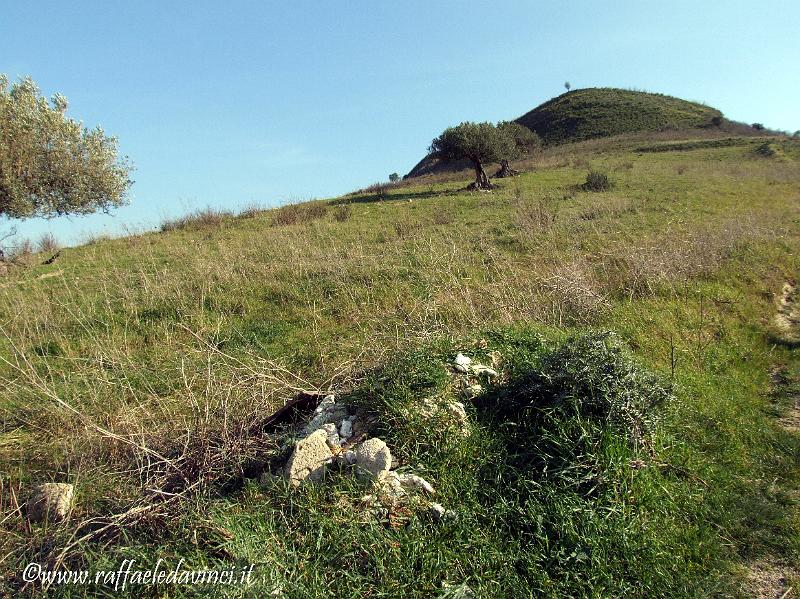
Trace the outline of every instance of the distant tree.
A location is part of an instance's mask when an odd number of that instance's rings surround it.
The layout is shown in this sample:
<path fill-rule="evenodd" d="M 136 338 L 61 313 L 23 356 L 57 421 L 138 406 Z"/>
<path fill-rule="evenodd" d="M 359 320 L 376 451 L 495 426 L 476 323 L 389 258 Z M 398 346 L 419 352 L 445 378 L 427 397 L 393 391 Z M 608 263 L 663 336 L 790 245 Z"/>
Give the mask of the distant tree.
<path fill-rule="evenodd" d="M 400 178 L 399 174 L 395 172 L 389 175 L 389 181 L 393 183 L 397 183 L 400 179 Z"/>
<path fill-rule="evenodd" d="M 567 92 L 569 92 L 571 88 L 571 85 L 569 81 L 568 81 L 564 83 L 564 86 Z"/>
<path fill-rule="evenodd" d="M 712 117 L 711 122 L 712 126 L 716 127 L 720 127 L 723 123 L 723 118 L 720 116 L 716 116 Z"/>
<path fill-rule="evenodd" d="M 765 127 L 763 124 L 759 123 L 752 123 L 751 127 L 756 130 L 758 131 L 762 131 L 766 128 Z"/>
<path fill-rule="evenodd" d="M 542 144 L 541 138 L 534 132 L 528 128 L 516 122 L 510 121 L 499 122 L 497 126 L 503 134 L 509 136 L 513 141 L 513 148 L 509 151 L 508 155 L 500 159 L 501 167 L 496 176 L 503 178 L 517 173 L 509 167 L 509 161 L 533 153 L 541 148 Z"/>
<path fill-rule="evenodd" d="M 796 130 L 792 136 L 792 137 L 796 138 L 800 138 L 800 130 Z"/>
<path fill-rule="evenodd" d="M 438 137 L 433 140 L 430 147 L 430 151 L 440 153 L 444 158 L 454 160 L 467 159 L 472 162 L 475 173 L 474 188 L 479 189 L 492 189 L 484 168 L 484 164 L 502 160 L 514 155 L 516 148 L 514 140 L 507 130 L 488 122 L 480 123 L 465 122 L 457 126 L 448 128 Z"/>
<path fill-rule="evenodd" d="M 106 136 L 100 127 L 90 130 L 66 116 L 67 100 L 58 93 L 49 101 L 41 96 L 38 86 L 28 77 L 10 85 L 7 76 L 0 74 L 0 216 L 17 219 L 39 216 L 47 217 L 68 214 L 83 214 L 118 206 L 125 203 L 125 195 L 132 182 L 129 178 L 132 169 L 126 161 L 119 157 L 116 138 Z"/>

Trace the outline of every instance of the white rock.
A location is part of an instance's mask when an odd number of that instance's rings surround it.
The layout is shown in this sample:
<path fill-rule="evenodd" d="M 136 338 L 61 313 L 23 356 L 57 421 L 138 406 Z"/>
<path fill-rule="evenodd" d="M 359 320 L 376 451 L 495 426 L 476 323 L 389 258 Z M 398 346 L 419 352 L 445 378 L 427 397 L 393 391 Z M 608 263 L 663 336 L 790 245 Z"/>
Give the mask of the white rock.
<path fill-rule="evenodd" d="M 350 438 L 353 434 L 352 421 L 348 419 L 346 419 L 341 422 L 339 429 L 339 434 L 341 438 L 345 440 Z"/>
<path fill-rule="evenodd" d="M 378 438 L 371 438 L 360 444 L 356 450 L 356 465 L 360 473 L 377 480 L 384 478 L 390 470 L 392 461 L 391 453 L 385 442 Z"/>
<path fill-rule="evenodd" d="M 285 473 L 292 485 L 298 485 L 302 482 L 308 480 L 313 482 L 322 479 L 325 473 L 326 466 L 334 457 L 327 444 L 328 435 L 326 429 L 318 429 L 307 437 L 297 442 L 293 452 L 287 464 Z"/>
<path fill-rule="evenodd" d="M 67 517 L 72 508 L 74 493 L 74 485 L 65 483 L 45 483 L 38 486 L 27 505 L 27 515 L 32 522 L 49 521 L 60 521 Z"/>
<path fill-rule="evenodd" d="M 471 367 L 471 372 L 477 376 L 485 375 L 489 378 L 494 378 L 498 376 L 497 371 L 484 365 L 480 364 L 476 364 Z"/>
<path fill-rule="evenodd" d="M 315 415 L 327 410 L 335 405 L 335 395 L 331 394 L 325 397 L 315 409 Z"/>
<path fill-rule="evenodd" d="M 341 440 L 337 431 L 336 425 L 332 423 L 327 423 L 320 428 L 325 431 L 327 435 L 327 443 L 330 448 L 339 447 L 341 446 Z"/>
<path fill-rule="evenodd" d="M 349 465 L 355 464 L 356 462 L 356 452 L 352 450 L 348 450 L 344 452 L 344 458 Z"/>
<path fill-rule="evenodd" d="M 472 384 L 474 385 L 469 385 L 464 387 L 464 393 L 467 399 L 472 399 L 482 392 L 483 389 L 481 385 L 477 384 Z"/>
<path fill-rule="evenodd" d="M 458 353 L 454 361 L 454 367 L 457 371 L 465 373 L 469 373 L 469 369 L 472 359 L 466 356 L 461 353 Z"/>
<path fill-rule="evenodd" d="M 439 520 L 443 518 L 446 514 L 446 510 L 440 503 L 431 502 L 428 507 L 431 513 L 435 520 Z"/>
<path fill-rule="evenodd" d="M 432 495 L 435 494 L 435 490 L 431 484 L 423 478 L 417 475 L 404 473 L 396 475 L 396 476 L 401 486 L 405 489 L 424 491 L 424 492 Z"/>

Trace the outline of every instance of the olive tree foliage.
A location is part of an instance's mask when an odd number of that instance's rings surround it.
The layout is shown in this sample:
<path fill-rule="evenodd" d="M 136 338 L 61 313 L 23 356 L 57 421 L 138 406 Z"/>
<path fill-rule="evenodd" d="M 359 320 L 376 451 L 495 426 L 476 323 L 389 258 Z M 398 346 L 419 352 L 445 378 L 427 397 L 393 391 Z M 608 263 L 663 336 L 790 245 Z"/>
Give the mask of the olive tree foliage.
<path fill-rule="evenodd" d="M 512 121 L 504 121 L 497 124 L 498 129 L 513 140 L 513 148 L 508 156 L 500 159 L 501 168 L 495 176 L 501 178 L 518 174 L 518 172 L 510 168 L 509 161 L 527 155 L 531 154 L 541 149 L 542 145 L 541 139 L 536 133 L 524 126 Z"/>
<path fill-rule="evenodd" d="M 47 217 L 69 214 L 84 214 L 119 206 L 126 202 L 126 193 L 132 182 L 129 177 L 132 169 L 127 160 L 119 156 L 116 138 L 107 136 L 100 127 L 88 131 L 80 123 L 66 116 L 67 100 L 58 93 L 49 102 L 29 77 L 10 84 L 6 76 L 0 74 L 0 216 L 17 219 L 39 216 Z"/>
<path fill-rule="evenodd" d="M 479 123 L 465 122 L 457 126 L 445 129 L 443 133 L 432 141 L 429 151 L 438 153 L 447 159 L 455 160 L 464 159 L 469 159 L 473 164 L 476 179 L 474 184 L 477 189 L 492 189 L 484 168 L 484 163 L 497 162 L 510 156 L 515 151 L 513 138 L 495 125 L 488 122 Z"/>
<path fill-rule="evenodd" d="M 438 137 L 433 140 L 429 149 L 447 159 L 455 160 L 466 159 L 471 161 L 475 170 L 475 180 L 474 187 L 478 189 L 492 189 L 483 165 L 493 162 L 500 162 L 502 176 L 509 172 L 508 161 L 536 150 L 541 146 L 541 141 L 536 134 L 525 127 L 513 122 L 502 122 L 495 125 L 489 122 L 479 123 L 466 122 L 457 126 L 448 128 Z"/>

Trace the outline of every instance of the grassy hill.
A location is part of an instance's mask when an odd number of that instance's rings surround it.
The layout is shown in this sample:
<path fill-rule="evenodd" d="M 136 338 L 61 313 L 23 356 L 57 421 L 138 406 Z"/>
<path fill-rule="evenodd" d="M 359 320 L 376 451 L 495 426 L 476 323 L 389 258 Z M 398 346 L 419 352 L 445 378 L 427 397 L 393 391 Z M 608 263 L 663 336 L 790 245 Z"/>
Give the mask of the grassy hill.
<path fill-rule="evenodd" d="M 720 111 L 704 105 L 661 94 L 610 88 L 587 88 L 568 92 L 546 102 L 515 120 L 536 132 L 546 144 L 558 144 L 633 133 L 648 133 L 710 129 L 705 135 L 730 135 L 731 124 L 721 123 L 722 129 L 718 126 L 711 127 L 712 119 L 723 116 Z M 415 177 L 444 172 L 465 170 L 469 166 L 468 162 L 451 163 L 441 162 L 435 154 L 424 157 L 409 173 L 407 177 Z M 735 127 L 737 135 L 758 132 L 749 132 L 747 126 Z"/>
<path fill-rule="evenodd" d="M 21 580 L 27 562 L 113 570 L 126 558 L 150 568 L 160 559 L 194 568 L 254 568 L 253 587 L 225 589 L 232 596 L 328 597 L 333 596 L 439 597 L 566 596 L 750 596 L 763 589 L 780 594 L 795 584 L 800 553 L 800 444 L 793 407 L 800 379 L 796 336 L 774 323 L 782 291 L 800 273 L 800 147 L 797 141 L 774 138 L 711 143 L 676 136 L 597 141 L 547 149 L 520 175 L 491 193 L 463 192 L 464 180 L 406 184 L 240 216 L 204 213 L 149 233 L 66 249 L 54 263 L 13 270 L 0 281 L 0 586 L 12 597 L 38 588 Z M 452 516 L 437 523 L 412 505 L 374 514 L 361 503 L 371 486 L 340 471 L 323 484 L 292 488 L 278 473 L 287 456 L 284 444 L 293 432 L 266 427 L 267 418 L 301 390 L 338 393 L 375 423 L 373 433 L 387 440 L 401 467 L 425 475 Z M 69 520 L 57 526 L 27 523 L 19 506 L 35 484 L 51 480 L 76 484 L 76 506 Z M 469 402 L 446 367 L 459 351 L 485 361 L 500 355 L 500 377 Z M 424 397 L 464 400 L 470 425 L 468 438 L 414 417 Z M 580 187 L 589 170 L 605 171 L 615 187 L 593 194 Z M 207 596 L 209 587 L 161 587 L 144 591 L 159 596 Z M 83 594 L 64 585 L 49 589 L 55 597 Z M 143 587 L 127 587 L 128 596 L 141 596 Z"/>
<path fill-rule="evenodd" d="M 556 144 L 642 131 L 655 132 L 671 129 L 684 130 L 710 126 L 713 118 L 723 116 L 720 111 L 704 105 L 661 94 L 610 88 L 588 88 L 567 92 L 541 105 L 515 120 L 534 131 L 548 144 Z"/>

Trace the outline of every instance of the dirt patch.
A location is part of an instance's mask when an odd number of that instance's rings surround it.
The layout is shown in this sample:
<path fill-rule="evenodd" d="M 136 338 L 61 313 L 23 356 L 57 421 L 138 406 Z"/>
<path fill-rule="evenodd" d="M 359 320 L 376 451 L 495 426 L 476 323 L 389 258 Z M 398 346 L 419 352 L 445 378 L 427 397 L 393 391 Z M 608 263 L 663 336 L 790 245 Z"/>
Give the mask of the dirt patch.
<path fill-rule="evenodd" d="M 774 324 L 780 335 L 785 341 L 794 343 L 800 341 L 800 335 L 797 334 L 800 327 L 800 305 L 798 302 L 798 290 L 796 284 L 787 281 L 783 286 L 782 290 L 778 298 L 778 311 L 774 318 Z"/>
<path fill-rule="evenodd" d="M 800 572 L 796 567 L 775 563 L 765 560 L 760 560 L 749 564 L 748 569 L 746 594 L 755 599 L 787 599 L 797 597 L 797 589 L 794 585 L 800 576 Z"/>

